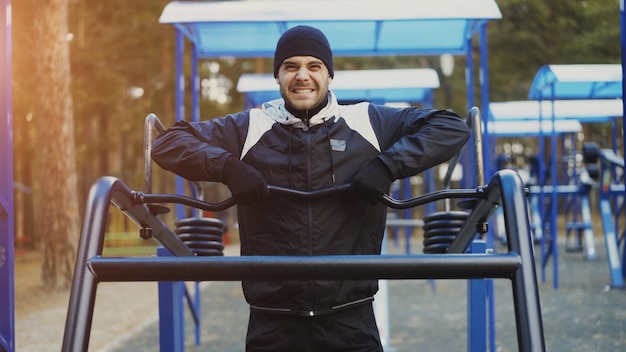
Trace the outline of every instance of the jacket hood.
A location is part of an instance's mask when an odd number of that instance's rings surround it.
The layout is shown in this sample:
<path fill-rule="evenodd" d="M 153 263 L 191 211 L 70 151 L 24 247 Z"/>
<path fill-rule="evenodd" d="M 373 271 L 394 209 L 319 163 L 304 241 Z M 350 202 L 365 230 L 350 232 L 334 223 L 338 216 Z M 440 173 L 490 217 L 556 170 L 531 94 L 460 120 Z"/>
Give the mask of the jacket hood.
<path fill-rule="evenodd" d="M 306 125 L 303 120 L 290 113 L 286 108 L 284 99 L 280 98 L 262 104 L 261 108 L 266 115 L 270 117 L 278 123 L 285 125 L 291 125 L 292 127 L 305 129 Z M 333 92 L 329 90 L 327 105 L 316 114 L 309 119 L 309 127 L 321 124 L 328 120 L 336 116 L 339 108 L 339 105 Z"/>

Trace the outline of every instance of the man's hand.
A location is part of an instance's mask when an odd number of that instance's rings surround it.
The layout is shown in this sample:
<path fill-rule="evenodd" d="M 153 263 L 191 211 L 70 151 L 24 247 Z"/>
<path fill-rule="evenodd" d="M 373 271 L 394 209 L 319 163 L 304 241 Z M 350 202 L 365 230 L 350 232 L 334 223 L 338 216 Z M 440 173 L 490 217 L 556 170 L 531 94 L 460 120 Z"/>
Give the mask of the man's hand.
<path fill-rule="evenodd" d="M 269 190 L 262 176 L 257 170 L 235 157 L 230 157 L 225 163 L 223 171 L 224 182 L 230 190 L 238 205 L 246 205 L 263 199 L 268 196 Z"/>
<path fill-rule="evenodd" d="M 383 194 L 389 192 L 390 186 L 394 179 L 393 175 L 389 169 L 381 159 L 377 158 L 359 171 L 355 176 L 352 182 L 352 186 L 357 196 L 364 199 L 373 205 L 381 198 Z"/>

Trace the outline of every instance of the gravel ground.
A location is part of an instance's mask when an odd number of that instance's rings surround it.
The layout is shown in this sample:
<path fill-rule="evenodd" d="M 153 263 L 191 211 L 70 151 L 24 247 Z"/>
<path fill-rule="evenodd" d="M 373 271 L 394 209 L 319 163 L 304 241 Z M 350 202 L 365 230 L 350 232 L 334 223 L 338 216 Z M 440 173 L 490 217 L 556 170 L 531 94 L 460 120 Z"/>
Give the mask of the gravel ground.
<path fill-rule="evenodd" d="M 598 256 L 596 260 L 586 260 L 581 252 L 570 252 L 560 249 L 558 261 L 559 283 L 558 288 L 554 288 L 552 274 L 553 262 L 547 263 L 545 281 L 539 279 L 540 295 L 545 338 L 547 350 L 553 352 L 614 352 L 626 350 L 626 290 L 606 288 L 610 280 L 603 238 L 597 238 L 596 245 Z M 466 280 L 439 280 L 435 281 L 403 280 L 388 281 L 389 295 L 389 326 L 390 336 L 387 351 L 467 351 L 467 335 Z M 202 310 L 201 345 L 195 346 L 192 323 L 188 313 L 186 319 L 186 351 L 243 351 L 248 309 L 241 293 L 240 282 L 213 282 L 205 284 L 201 292 Z M 517 351 L 517 341 L 510 280 L 492 280 L 493 286 L 495 329 L 495 345 L 489 351 Z M 117 344 L 117 348 L 107 349 L 114 352 L 131 351 L 159 351 L 158 322 L 156 320 Z M 404 253 L 404 245 L 389 244 L 389 253 Z M 419 244 L 413 244 L 414 253 L 419 253 Z M 536 267 L 541 278 L 540 266 Z"/>

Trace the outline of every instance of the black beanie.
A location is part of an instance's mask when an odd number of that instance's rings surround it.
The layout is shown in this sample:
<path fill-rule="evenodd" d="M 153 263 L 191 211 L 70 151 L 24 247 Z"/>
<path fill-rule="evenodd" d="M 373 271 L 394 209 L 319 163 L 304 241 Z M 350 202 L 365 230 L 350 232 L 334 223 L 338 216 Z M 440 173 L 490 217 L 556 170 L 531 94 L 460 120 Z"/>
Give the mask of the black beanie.
<path fill-rule="evenodd" d="M 294 56 L 313 56 L 321 60 L 328 69 L 330 76 L 334 78 L 333 57 L 331 49 L 327 39 L 321 31 L 313 27 L 300 25 L 289 29 L 282 35 L 278 41 L 274 57 L 274 77 L 277 77 L 280 66 L 285 59 Z"/>

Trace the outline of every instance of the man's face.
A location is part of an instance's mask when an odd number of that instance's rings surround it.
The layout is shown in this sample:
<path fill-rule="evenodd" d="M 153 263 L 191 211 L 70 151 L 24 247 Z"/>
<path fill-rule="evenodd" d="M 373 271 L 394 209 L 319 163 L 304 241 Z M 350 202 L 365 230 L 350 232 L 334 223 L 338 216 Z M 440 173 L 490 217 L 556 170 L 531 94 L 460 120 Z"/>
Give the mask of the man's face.
<path fill-rule="evenodd" d="M 279 68 L 276 80 L 280 87 L 281 94 L 286 103 L 295 108 L 301 110 L 305 110 L 310 109 L 316 106 L 326 99 L 329 85 L 332 81 L 328 70 L 324 63 L 318 58 L 311 56 L 293 56 L 284 60 Z"/>

